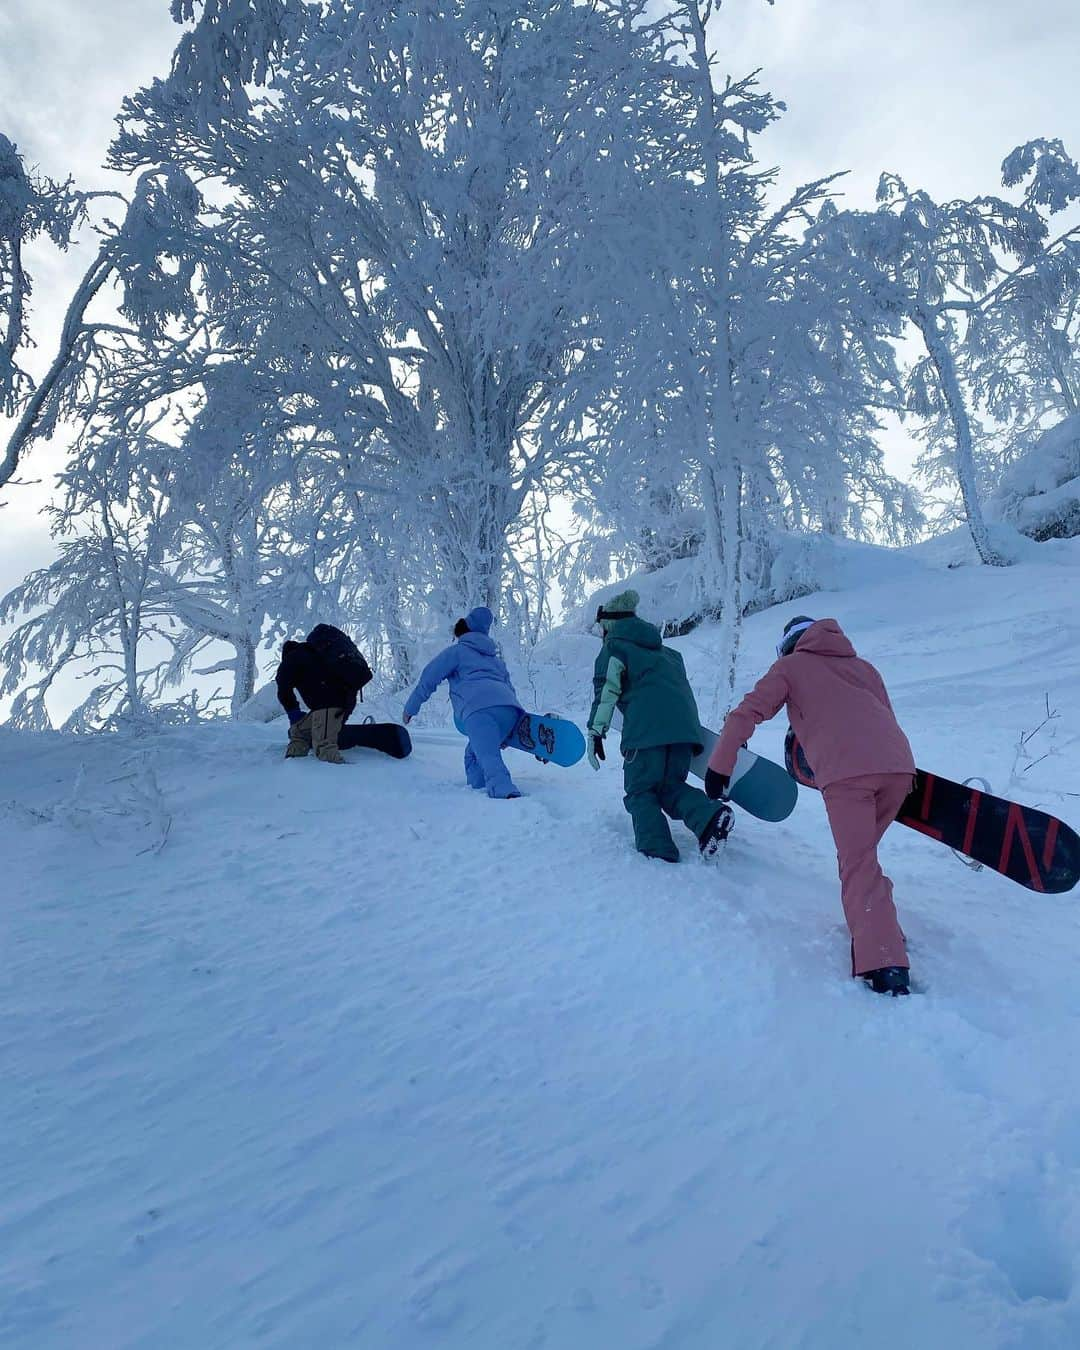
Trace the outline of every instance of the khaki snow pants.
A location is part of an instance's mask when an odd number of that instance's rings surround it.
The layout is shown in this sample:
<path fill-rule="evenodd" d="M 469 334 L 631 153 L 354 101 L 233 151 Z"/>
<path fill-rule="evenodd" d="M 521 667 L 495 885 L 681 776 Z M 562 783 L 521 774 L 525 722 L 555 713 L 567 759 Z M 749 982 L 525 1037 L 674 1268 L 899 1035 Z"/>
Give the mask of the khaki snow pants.
<path fill-rule="evenodd" d="M 305 757 L 313 747 L 317 758 L 326 762 L 344 763 L 338 745 L 338 737 L 344 721 L 343 708 L 330 708 L 311 711 L 302 719 L 290 725 L 286 757 Z"/>
<path fill-rule="evenodd" d="M 852 975 L 888 967 L 909 967 L 903 933 L 898 922 L 890 879 L 884 873 L 877 858 L 877 846 L 912 786 L 911 774 L 870 774 L 837 781 L 824 788 L 822 792 L 837 852 L 842 904 L 852 940 Z"/>

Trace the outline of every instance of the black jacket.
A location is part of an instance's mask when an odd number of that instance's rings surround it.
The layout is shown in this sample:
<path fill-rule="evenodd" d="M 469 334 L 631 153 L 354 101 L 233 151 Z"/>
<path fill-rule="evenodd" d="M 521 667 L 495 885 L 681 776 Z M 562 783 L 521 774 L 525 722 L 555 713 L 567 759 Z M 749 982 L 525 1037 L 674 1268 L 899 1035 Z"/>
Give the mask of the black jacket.
<path fill-rule="evenodd" d="M 306 643 L 285 641 L 282 651 L 282 658 L 276 674 L 276 683 L 279 702 L 287 712 L 298 710 L 297 691 L 310 711 L 328 708 L 342 708 L 347 718 L 357 705 L 357 691 L 340 680 L 322 657 Z"/>

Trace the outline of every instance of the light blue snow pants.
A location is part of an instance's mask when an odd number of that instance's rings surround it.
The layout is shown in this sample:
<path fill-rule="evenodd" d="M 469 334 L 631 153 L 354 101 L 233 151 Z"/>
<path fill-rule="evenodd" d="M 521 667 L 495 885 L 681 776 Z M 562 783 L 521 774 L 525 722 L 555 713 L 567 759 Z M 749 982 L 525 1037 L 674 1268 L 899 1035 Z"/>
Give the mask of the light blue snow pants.
<path fill-rule="evenodd" d="M 469 786 L 478 789 L 485 789 L 491 798 L 505 798 L 518 792 L 502 759 L 501 747 L 514 729 L 521 715 L 521 710 L 515 706 L 497 705 L 476 712 L 465 718 L 462 724 L 468 738 L 464 761 L 466 777 Z"/>

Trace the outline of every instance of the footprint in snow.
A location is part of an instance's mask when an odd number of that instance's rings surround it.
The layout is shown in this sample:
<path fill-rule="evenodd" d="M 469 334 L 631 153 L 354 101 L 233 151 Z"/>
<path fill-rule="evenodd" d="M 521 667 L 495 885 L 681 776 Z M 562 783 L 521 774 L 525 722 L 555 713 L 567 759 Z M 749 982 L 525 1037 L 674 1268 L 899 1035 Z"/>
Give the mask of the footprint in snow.
<path fill-rule="evenodd" d="M 413 1320 L 420 1326 L 431 1331 L 446 1331 L 458 1321 L 464 1310 L 464 1302 L 460 1295 L 449 1282 L 436 1278 L 419 1286 L 411 1296 L 410 1305 Z"/>
<path fill-rule="evenodd" d="M 974 1201 L 961 1223 L 960 1231 L 968 1249 L 983 1263 L 988 1263 L 1013 1296 L 1022 1302 L 1040 1301 L 1062 1303 L 1070 1301 L 1076 1279 L 1078 1254 L 1068 1235 L 1065 1213 L 1069 1188 L 1031 1167 L 1018 1172 Z"/>

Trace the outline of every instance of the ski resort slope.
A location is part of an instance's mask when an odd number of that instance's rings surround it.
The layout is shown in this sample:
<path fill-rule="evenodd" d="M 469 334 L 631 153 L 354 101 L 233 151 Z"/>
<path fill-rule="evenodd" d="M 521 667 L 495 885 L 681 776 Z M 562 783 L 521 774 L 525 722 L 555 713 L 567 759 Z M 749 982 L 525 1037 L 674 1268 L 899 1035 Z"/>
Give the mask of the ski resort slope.
<path fill-rule="evenodd" d="M 0 1343 L 8 1350 L 334 1350 L 854 1350 L 871 1344 L 925 1350 L 1070 1350 L 1080 1344 L 1080 893 L 1038 897 L 897 826 L 884 844 L 921 994 L 882 1000 L 852 981 L 822 803 L 810 793 L 779 827 L 742 817 L 719 867 L 702 865 L 688 836 L 678 868 L 637 857 L 621 802 L 618 763 L 561 771 L 513 757 L 524 800 L 494 803 L 462 786 L 460 737 L 419 721 L 409 762 L 350 751 L 346 768 L 282 759 L 283 726 L 210 726 L 141 739 L 0 733 L 0 837 L 6 882 L 0 913 Z M 849 590 L 811 597 L 747 621 L 742 684 L 766 666 L 781 622 L 795 613 L 836 616 L 884 674 L 921 764 L 1080 819 L 1080 586 L 1073 554 L 1003 570 L 954 568 L 918 554 Z M 596 645 L 579 635 L 551 647 L 550 683 L 567 687 Z M 710 633 L 681 644 L 705 707 L 709 701 Z M 1014 765 L 1017 736 L 1046 714 L 1059 712 Z M 779 754 L 781 722 L 761 730 L 754 748 Z M 560 710 L 582 716 L 587 689 Z"/>

